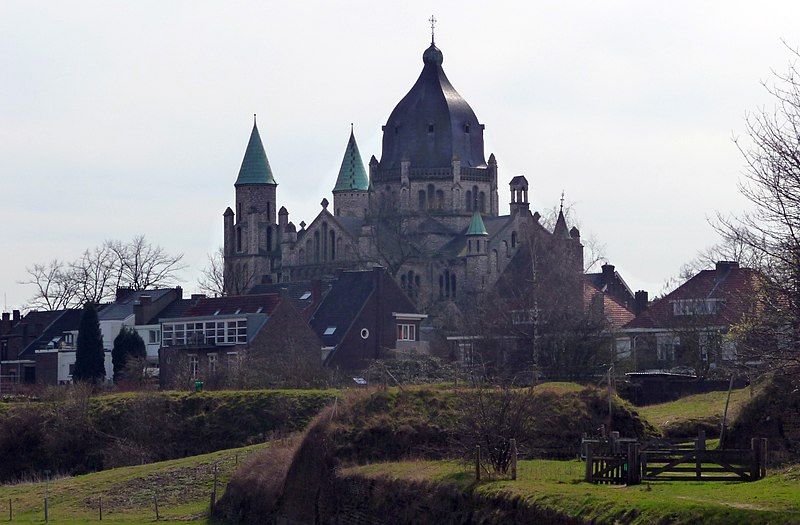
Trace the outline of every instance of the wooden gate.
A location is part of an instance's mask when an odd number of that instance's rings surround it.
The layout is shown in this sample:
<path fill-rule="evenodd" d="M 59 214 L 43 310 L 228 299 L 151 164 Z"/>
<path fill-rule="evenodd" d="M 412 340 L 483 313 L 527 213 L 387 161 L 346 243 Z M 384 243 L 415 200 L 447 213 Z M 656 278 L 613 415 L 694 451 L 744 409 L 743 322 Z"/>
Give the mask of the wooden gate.
<path fill-rule="evenodd" d="M 607 450 L 595 454 L 591 443 L 585 444 L 586 451 L 585 468 L 586 466 L 585 480 L 597 484 L 604 484 L 629 485 L 639 483 L 640 477 L 639 452 L 637 443 L 628 444 L 624 453 L 614 453 Z"/>
<path fill-rule="evenodd" d="M 751 442 L 751 449 L 706 450 L 698 446 L 693 449 L 678 448 L 643 449 L 640 454 L 641 470 L 641 479 L 649 481 L 736 481 L 753 481 L 763 478 L 766 473 L 766 439 L 754 438 Z"/>

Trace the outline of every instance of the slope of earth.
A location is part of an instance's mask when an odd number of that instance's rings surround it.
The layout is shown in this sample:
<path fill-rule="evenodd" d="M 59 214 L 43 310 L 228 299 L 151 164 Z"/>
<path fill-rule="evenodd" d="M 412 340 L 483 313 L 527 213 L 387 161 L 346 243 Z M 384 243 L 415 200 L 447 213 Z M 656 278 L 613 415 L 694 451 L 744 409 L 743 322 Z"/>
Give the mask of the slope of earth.
<path fill-rule="evenodd" d="M 637 411 L 661 431 L 666 437 L 683 437 L 696 436 L 699 430 L 705 430 L 708 437 L 717 437 L 719 433 L 727 396 L 727 391 L 721 391 L 688 396 L 674 401 L 652 405 L 636 407 Z M 744 404 L 750 400 L 750 388 L 732 390 L 728 414 L 728 425 L 732 422 Z"/>

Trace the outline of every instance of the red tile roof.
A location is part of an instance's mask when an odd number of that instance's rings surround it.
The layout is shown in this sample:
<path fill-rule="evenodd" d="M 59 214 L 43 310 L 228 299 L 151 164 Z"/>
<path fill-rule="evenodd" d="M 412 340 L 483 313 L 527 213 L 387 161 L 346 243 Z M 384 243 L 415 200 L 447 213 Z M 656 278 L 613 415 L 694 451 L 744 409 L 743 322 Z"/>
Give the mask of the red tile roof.
<path fill-rule="evenodd" d="M 213 298 L 200 298 L 197 303 L 185 312 L 181 317 L 196 317 L 216 315 L 223 315 L 255 313 L 263 313 L 270 316 L 280 302 L 282 297 L 278 294 L 255 294 L 251 295 L 231 296 Z"/>
<path fill-rule="evenodd" d="M 755 292 L 759 275 L 756 270 L 748 268 L 740 268 L 735 264 L 728 263 L 713 270 L 703 270 L 665 297 L 653 302 L 651 306 L 624 327 L 625 329 L 676 328 L 697 327 L 699 322 L 704 326 L 713 327 L 728 326 L 739 321 L 745 313 L 751 310 L 755 304 Z M 705 299 L 715 299 L 721 302 L 720 310 L 710 314 L 674 315 L 674 302 L 680 300 L 703 300 Z"/>
<path fill-rule="evenodd" d="M 584 304 L 587 309 L 590 309 L 597 295 L 601 293 L 603 301 L 603 314 L 610 325 L 608 329 L 617 330 L 634 319 L 634 313 L 619 301 L 607 293 L 603 292 L 591 283 L 584 281 Z"/>

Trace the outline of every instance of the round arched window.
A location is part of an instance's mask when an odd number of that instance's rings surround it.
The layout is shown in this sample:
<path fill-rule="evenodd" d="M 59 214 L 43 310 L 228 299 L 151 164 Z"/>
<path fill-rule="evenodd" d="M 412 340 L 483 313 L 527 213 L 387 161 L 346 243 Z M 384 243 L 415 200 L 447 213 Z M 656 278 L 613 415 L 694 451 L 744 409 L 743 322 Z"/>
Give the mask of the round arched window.
<path fill-rule="evenodd" d="M 369 336 L 369 330 L 366 328 L 362 328 L 360 334 L 362 338 L 363 339 L 367 339 Z"/>

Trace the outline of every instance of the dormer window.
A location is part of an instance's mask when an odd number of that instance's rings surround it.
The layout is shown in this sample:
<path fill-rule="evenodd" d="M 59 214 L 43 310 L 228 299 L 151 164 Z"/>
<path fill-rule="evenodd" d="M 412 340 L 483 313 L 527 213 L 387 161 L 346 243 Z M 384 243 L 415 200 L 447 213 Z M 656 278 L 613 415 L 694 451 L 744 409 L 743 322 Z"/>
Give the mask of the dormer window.
<path fill-rule="evenodd" d="M 468 124 L 466 124 L 464 128 L 464 132 L 468 134 L 470 133 L 470 125 Z"/>
<path fill-rule="evenodd" d="M 433 133 L 434 131 L 434 124 L 432 123 L 431 122 L 428 126 L 428 133 Z"/>
<path fill-rule="evenodd" d="M 399 132 L 399 128 L 400 126 L 395 124 L 394 129 L 395 134 L 398 134 Z"/>

